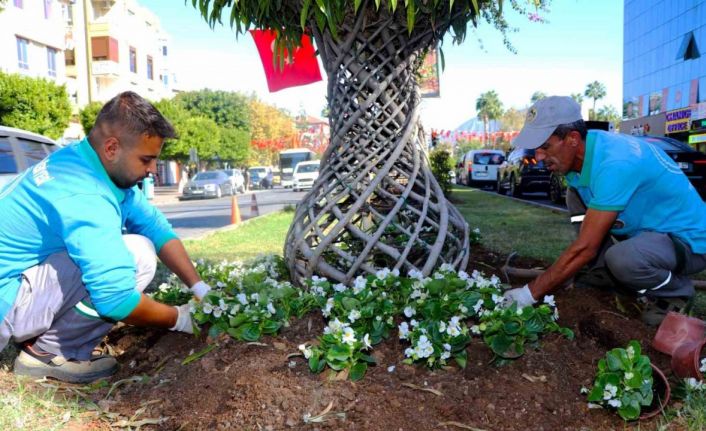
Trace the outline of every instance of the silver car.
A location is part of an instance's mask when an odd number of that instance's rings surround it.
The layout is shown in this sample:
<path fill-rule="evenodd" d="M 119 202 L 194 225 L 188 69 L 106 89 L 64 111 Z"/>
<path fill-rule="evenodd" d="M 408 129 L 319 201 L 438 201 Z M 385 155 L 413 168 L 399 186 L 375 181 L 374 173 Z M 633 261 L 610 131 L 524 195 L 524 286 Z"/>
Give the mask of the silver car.
<path fill-rule="evenodd" d="M 0 126 L 0 189 L 13 180 L 21 172 L 39 162 L 52 153 L 61 147 L 54 141 L 41 135 L 20 129 Z"/>
<path fill-rule="evenodd" d="M 217 171 L 210 171 L 200 172 L 189 181 L 184 188 L 180 200 L 186 199 L 212 197 L 219 198 L 225 195 L 232 195 L 234 192 L 230 178 L 224 171 Z"/>

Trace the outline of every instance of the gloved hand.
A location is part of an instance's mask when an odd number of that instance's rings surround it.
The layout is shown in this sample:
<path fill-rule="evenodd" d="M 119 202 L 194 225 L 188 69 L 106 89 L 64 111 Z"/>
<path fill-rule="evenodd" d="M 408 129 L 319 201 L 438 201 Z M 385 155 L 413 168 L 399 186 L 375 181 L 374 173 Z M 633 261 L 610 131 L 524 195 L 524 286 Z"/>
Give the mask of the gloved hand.
<path fill-rule="evenodd" d="M 199 281 L 190 288 L 196 298 L 200 301 L 201 301 L 206 294 L 211 290 L 211 286 L 206 283 L 203 281 Z"/>
<path fill-rule="evenodd" d="M 180 306 L 174 306 L 178 313 L 177 320 L 175 326 L 169 329 L 172 331 L 184 332 L 189 334 L 193 334 L 193 325 L 190 313 L 190 306 L 188 303 Z"/>
<path fill-rule="evenodd" d="M 503 308 L 510 307 L 512 303 L 517 303 L 518 310 L 525 307 L 534 304 L 537 302 L 532 295 L 527 284 L 526 283 L 523 287 L 519 288 L 511 289 L 504 292 L 503 297 L 503 302 L 499 305 Z"/>

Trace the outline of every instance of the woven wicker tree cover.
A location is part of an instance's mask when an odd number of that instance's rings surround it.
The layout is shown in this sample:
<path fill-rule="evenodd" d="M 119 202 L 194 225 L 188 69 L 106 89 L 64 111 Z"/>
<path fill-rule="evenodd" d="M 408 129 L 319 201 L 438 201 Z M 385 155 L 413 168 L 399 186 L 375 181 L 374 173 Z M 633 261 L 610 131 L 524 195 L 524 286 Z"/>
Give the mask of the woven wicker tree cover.
<path fill-rule="evenodd" d="M 445 29 L 420 28 L 410 35 L 400 15 L 392 16 L 381 8 L 378 14 L 359 13 L 346 22 L 336 40 L 328 33 L 313 32 L 328 78 L 328 101 L 330 110 L 331 142 L 322 158 L 319 177 L 312 189 L 298 205 L 286 240 L 285 255 L 293 280 L 298 283 L 316 274 L 347 284 L 357 276 L 375 272 L 381 268 L 399 269 L 403 274 L 414 268 L 426 275 L 445 262 L 459 269 L 466 268 L 469 252 L 468 225 L 456 208 L 447 201 L 431 170 L 423 147 L 425 142 L 419 119 L 420 94 L 415 73 L 425 53 Z"/>

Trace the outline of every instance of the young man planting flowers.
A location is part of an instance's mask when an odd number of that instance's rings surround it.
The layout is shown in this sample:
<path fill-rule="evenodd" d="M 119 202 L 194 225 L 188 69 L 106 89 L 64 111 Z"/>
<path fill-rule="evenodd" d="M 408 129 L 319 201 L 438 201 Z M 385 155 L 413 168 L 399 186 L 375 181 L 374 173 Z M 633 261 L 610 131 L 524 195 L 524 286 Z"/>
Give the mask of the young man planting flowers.
<path fill-rule="evenodd" d="M 176 137 L 173 127 L 149 102 L 131 91 L 116 96 L 102 108 L 88 137 L 56 152 L 21 175 L 0 192 L 0 294 L 0 350 L 11 340 L 23 343 L 23 349 L 15 363 L 15 373 L 36 376 L 48 376 L 71 382 L 86 382 L 111 375 L 117 368 L 117 362 L 110 356 L 93 356 L 92 351 L 117 320 L 136 325 L 160 327 L 190 333 L 192 328 L 189 306 L 174 307 L 158 303 L 142 293 L 154 276 L 157 256 L 200 298 L 211 289 L 200 278 L 181 243 L 162 214 L 148 202 L 136 186 L 137 182 L 154 172 L 164 139 Z"/>
<path fill-rule="evenodd" d="M 573 222 L 581 223 L 579 236 L 545 272 L 528 285 L 507 291 L 504 295 L 508 303 L 517 302 L 519 307 L 530 305 L 555 290 L 591 261 L 604 266 L 621 285 L 650 301 L 642 317 L 649 324 L 658 324 L 669 309 L 681 309 L 694 294 L 693 285 L 687 275 L 706 269 L 706 205 L 677 164 L 660 149 L 644 140 L 627 135 L 593 130 L 587 131 L 581 116 L 579 105 L 569 97 L 552 96 L 540 100 L 529 109 L 524 127 L 515 141 L 515 147 L 534 149 L 536 159 L 543 162 L 549 170 L 566 175 L 570 188 L 567 194 L 567 201 Z"/>

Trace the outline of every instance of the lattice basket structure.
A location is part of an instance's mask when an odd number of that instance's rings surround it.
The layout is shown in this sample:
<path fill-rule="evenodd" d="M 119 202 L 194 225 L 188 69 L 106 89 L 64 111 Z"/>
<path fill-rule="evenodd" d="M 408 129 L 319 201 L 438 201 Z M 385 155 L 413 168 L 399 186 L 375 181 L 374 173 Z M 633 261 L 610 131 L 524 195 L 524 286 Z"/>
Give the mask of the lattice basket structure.
<path fill-rule="evenodd" d="M 419 118 L 420 95 L 416 72 L 425 53 L 445 29 L 421 29 L 410 34 L 401 16 L 381 13 L 374 16 L 360 13 L 342 27 L 337 42 L 328 33 L 320 34 L 314 28 L 314 36 L 327 73 L 331 131 L 331 142 L 322 158 L 319 178 L 298 206 L 286 239 L 285 256 L 294 281 L 299 283 L 315 274 L 348 284 L 357 276 L 372 273 L 384 267 L 399 269 L 404 274 L 414 268 L 426 275 L 445 262 L 459 269 L 466 268 L 469 252 L 469 228 L 461 214 L 445 197 L 431 170 L 424 148 L 425 141 Z"/>

